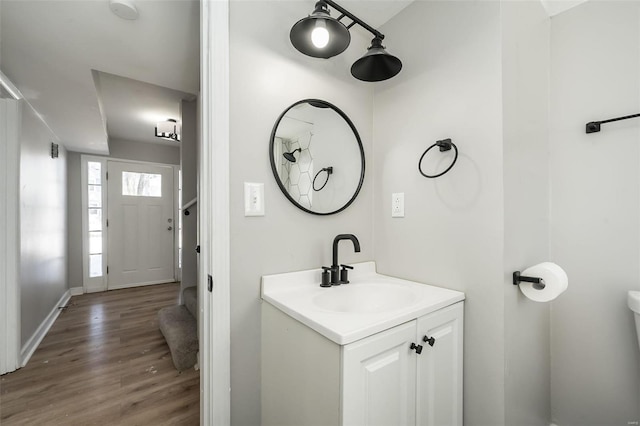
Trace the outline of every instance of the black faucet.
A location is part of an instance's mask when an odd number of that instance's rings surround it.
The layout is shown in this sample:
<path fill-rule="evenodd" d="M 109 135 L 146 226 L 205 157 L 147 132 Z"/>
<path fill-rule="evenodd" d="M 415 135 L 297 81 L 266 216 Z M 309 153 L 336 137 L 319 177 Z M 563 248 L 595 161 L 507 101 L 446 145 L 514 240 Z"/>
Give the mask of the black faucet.
<path fill-rule="evenodd" d="M 333 285 L 338 285 L 342 283 L 348 283 L 347 274 L 347 269 L 353 269 L 347 265 L 342 265 L 343 267 L 342 273 L 343 277 L 342 279 L 339 269 L 340 267 L 338 260 L 338 243 L 342 240 L 351 240 L 354 246 L 354 252 L 360 252 L 360 245 L 358 240 L 356 236 L 352 234 L 340 234 L 335 237 L 333 242 L 332 263 L 330 271 L 331 271 L 331 279 L 330 283 Z"/>

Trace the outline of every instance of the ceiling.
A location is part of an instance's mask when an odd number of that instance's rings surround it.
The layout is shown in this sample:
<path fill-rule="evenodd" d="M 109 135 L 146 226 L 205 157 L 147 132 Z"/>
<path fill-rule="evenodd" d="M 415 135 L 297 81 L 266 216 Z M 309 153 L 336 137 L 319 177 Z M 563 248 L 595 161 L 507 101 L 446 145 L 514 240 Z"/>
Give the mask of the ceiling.
<path fill-rule="evenodd" d="M 540 0 L 548 15 L 550 16 L 554 16 L 587 1 L 588 0 Z"/>
<path fill-rule="evenodd" d="M 106 128 L 110 139 L 116 139 L 165 144 L 179 146 L 178 142 L 168 140 L 155 137 L 155 125 L 160 121 L 164 121 L 170 118 L 177 119 L 181 118 L 181 100 L 196 100 L 195 95 L 111 74 L 95 71 L 94 76 L 98 97 L 101 101 L 102 110 L 106 121 Z"/>
<path fill-rule="evenodd" d="M 109 138 L 144 142 L 169 143 L 153 136 L 155 122 L 169 118 L 180 119 L 180 100 L 193 100 L 199 91 L 199 0 L 134 0 L 140 16 L 137 20 L 124 20 L 111 13 L 108 0 L 2 0 L 0 18 L 0 68 L 17 87 L 69 150 L 107 155 Z M 379 27 L 409 5 L 414 0 L 344 0 L 339 3 L 374 27 Z M 551 17 L 587 0 L 540 0 Z M 295 6 L 300 9 L 307 1 L 299 0 Z M 310 0 L 307 9 L 311 13 L 314 1 Z M 269 18 L 278 19 L 278 15 Z"/>
<path fill-rule="evenodd" d="M 338 4 L 342 6 L 363 20 L 374 28 L 378 28 L 388 21 L 413 2 L 415 0 L 386 0 L 382 1 L 378 0 L 336 0 Z M 312 13 L 315 1 L 311 0 L 309 3 L 308 13 Z M 362 31 L 368 38 L 372 37 L 369 32 Z M 349 18 L 344 18 L 345 25 L 349 23 Z M 332 14 L 335 18 L 338 13 L 332 12 Z M 357 25 L 355 28 L 361 29 Z"/>
<path fill-rule="evenodd" d="M 110 11 L 108 0 L 28 0 L 2 0 L 0 17 L 1 69 L 43 118 L 67 149 L 74 151 L 108 154 L 108 137 L 139 141 L 154 141 L 146 135 L 154 131 L 153 118 L 178 118 L 180 99 L 192 99 L 199 91 L 199 2 L 195 0 L 137 0 L 135 4 L 139 12 L 139 19 L 130 21 L 119 18 Z"/>

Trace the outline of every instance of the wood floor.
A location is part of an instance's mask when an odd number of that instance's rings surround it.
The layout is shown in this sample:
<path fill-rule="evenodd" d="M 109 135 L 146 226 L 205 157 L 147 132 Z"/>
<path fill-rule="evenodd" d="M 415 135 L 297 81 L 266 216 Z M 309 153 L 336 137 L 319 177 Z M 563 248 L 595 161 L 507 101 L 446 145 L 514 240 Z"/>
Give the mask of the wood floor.
<path fill-rule="evenodd" d="M 176 303 L 180 284 L 173 283 L 75 296 L 73 296 L 25 368 L 0 377 L 0 426 L 19 425 L 199 425 L 199 372 L 192 369 L 181 373 L 177 372 L 172 363 L 168 347 L 158 328 L 156 313 L 159 309 Z"/>

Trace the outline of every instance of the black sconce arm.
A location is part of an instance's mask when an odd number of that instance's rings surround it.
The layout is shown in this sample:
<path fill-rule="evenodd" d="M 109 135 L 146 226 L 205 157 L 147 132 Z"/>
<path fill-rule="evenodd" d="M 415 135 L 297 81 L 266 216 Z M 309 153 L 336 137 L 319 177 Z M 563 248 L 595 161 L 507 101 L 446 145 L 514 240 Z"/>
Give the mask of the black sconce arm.
<path fill-rule="evenodd" d="M 359 18 L 332 0 L 320 0 L 340 12 L 344 16 L 346 16 L 354 22 L 361 26 L 374 35 L 374 37 L 378 38 L 382 41 L 385 37 L 383 34 L 363 21 Z M 354 25 L 353 23 L 346 27 L 349 28 Z M 339 21 L 342 17 L 342 16 L 338 18 Z"/>

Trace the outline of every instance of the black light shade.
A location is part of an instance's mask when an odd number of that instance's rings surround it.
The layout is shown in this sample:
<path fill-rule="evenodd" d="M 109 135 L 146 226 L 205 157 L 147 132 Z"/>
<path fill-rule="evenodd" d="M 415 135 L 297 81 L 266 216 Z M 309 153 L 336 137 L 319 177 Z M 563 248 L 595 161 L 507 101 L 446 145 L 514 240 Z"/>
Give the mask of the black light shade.
<path fill-rule="evenodd" d="M 290 35 L 291 42 L 297 50 L 306 55 L 319 58 L 329 58 L 337 55 L 343 52 L 349 46 L 351 37 L 349 31 L 346 26 L 336 19 L 330 16 L 327 4 L 323 0 L 316 3 L 314 12 L 311 15 L 300 20 L 291 28 Z M 319 47 L 314 44 L 312 40 L 312 32 L 319 26 L 324 26 L 328 32 L 329 36 L 328 43 L 323 47 Z"/>
<path fill-rule="evenodd" d="M 396 57 L 386 52 L 385 48 L 382 44 L 382 40 L 378 37 L 375 37 L 366 54 L 355 62 L 351 68 L 351 72 L 354 77 L 360 80 L 370 82 L 374 82 L 386 80 L 398 74 L 402 68 L 402 62 Z"/>

